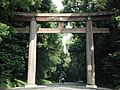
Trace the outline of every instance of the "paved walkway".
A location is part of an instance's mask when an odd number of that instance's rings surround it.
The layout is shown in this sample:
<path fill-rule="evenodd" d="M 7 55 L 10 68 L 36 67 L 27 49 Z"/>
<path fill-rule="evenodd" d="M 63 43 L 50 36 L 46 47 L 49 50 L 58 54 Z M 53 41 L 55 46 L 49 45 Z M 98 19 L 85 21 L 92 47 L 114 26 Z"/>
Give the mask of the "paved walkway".
<path fill-rule="evenodd" d="M 95 89 L 93 88 L 86 88 L 84 84 L 80 83 L 64 82 L 66 83 L 62 85 L 62 84 L 55 83 L 50 85 L 40 85 L 36 87 L 28 88 L 23 88 L 25 87 L 19 88 L 15 88 L 9 90 L 111 90 L 113 89 L 101 88 L 99 87 Z"/>

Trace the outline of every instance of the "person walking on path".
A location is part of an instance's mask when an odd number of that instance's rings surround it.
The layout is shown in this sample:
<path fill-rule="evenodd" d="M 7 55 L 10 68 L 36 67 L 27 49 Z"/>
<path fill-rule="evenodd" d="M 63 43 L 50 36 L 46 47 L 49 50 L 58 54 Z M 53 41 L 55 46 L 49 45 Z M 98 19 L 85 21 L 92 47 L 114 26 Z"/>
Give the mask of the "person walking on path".
<path fill-rule="evenodd" d="M 59 84 L 64 84 L 66 76 L 65 72 L 63 71 L 60 76 L 59 79 Z"/>

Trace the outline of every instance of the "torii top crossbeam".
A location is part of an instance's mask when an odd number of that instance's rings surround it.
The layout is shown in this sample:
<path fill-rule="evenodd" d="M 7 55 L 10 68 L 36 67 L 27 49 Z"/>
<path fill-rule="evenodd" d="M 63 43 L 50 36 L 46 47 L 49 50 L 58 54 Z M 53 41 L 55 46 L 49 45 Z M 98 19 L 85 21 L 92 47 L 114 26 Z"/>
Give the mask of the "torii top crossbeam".
<path fill-rule="evenodd" d="M 64 22 L 75 21 L 87 21 L 89 18 L 89 16 L 91 21 L 96 21 L 109 20 L 111 19 L 111 15 L 113 15 L 113 13 L 111 12 L 106 12 L 90 13 L 82 13 L 84 14 L 76 13 L 30 13 L 18 12 L 13 16 L 13 20 L 22 21 L 32 21 L 33 16 L 35 19 L 35 21 L 40 22 L 44 22 L 42 21 L 49 22 L 58 22 L 58 28 L 39 28 L 37 31 L 37 33 L 61 33 L 59 32 L 64 33 L 68 32 L 73 33 L 85 33 L 86 31 L 84 27 L 83 28 L 79 28 L 69 29 L 64 28 Z M 108 33 L 109 31 L 109 29 L 107 28 L 99 28 L 93 27 L 93 33 Z M 27 28 L 16 28 L 16 31 L 19 33 L 29 33 L 29 27 L 25 27 Z"/>
<path fill-rule="evenodd" d="M 28 21 L 32 21 L 31 20 L 32 17 L 36 17 L 36 21 L 82 21 L 86 20 L 86 17 L 91 17 L 91 20 L 94 20 L 92 21 L 97 20 L 109 20 L 111 15 L 113 15 L 113 13 L 111 12 L 106 12 L 92 13 L 85 13 L 81 14 L 77 13 L 29 13 L 17 12 L 14 16 L 14 20 Z"/>

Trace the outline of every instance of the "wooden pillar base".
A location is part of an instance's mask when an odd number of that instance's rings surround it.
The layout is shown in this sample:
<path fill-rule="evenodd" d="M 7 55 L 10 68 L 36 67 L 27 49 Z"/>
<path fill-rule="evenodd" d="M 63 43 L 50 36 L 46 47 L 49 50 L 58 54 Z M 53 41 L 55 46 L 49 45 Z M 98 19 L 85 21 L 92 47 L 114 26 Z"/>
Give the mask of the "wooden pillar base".
<path fill-rule="evenodd" d="M 97 86 L 95 85 L 86 85 L 87 88 L 97 88 Z"/>
<path fill-rule="evenodd" d="M 37 87 L 36 83 L 35 85 L 25 85 L 25 88 L 32 88 Z"/>

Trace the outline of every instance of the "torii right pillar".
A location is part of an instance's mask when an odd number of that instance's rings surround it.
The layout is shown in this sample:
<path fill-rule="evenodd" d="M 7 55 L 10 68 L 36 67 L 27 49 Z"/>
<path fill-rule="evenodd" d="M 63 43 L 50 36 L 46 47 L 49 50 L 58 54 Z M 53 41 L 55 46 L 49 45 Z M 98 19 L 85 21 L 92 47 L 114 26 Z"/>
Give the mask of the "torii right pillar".
<path fill-rule="evenodd" d="M 92 27 L 93 29 L 91 17 L 88 17 L 86 23 L 86 58 L 87 72 L 87 83 L 86 87 L 98 88 L 97 87 L 95 84 L 95 72 L 94 57 L 94 47 L 93 38 L 93 34 Z"/>

